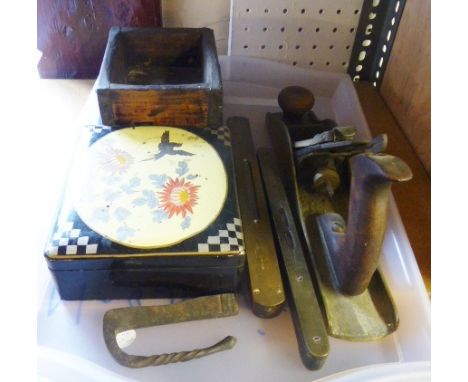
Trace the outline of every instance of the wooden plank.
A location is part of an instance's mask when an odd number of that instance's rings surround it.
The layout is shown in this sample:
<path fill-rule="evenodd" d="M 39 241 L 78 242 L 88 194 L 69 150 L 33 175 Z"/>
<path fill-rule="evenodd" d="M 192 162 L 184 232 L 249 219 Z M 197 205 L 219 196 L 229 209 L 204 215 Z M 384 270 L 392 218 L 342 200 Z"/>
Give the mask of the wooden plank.
<path fill-rule="evenodd" d="M 110 26 L 141 26 L 154 27 L 161 26 L 161 15 L 160 0 L 133 0 L 129 1 L 113 0 L 92 1 L 78 0 L 68 1 L 46 0 L 37 0 L 37 47 L 42 53 L 38 68 L 41 78 L 96 78 L 101 64 Z"/>
<path fill-rule="evenodd" d="M 430 140 L 431 134 L 431 96 L 430 31 L 430 0 L 413 0 L 407 1 L 380 90 L 383 97 L 426 169 L 430 174 L 431 164 Z"/>
<path fill-rule="evenodd" d="M 101 117 L 104 124 L 109 125 L 116 125 L 149 124 L 175 126 L 186 126 L 203 127 L 209 124 L 208 118 L 209 96 L 207 90 L 176 90 L 172 91 L 166 90 L 161 91 L 155 90 L 148 90 L 144 91 L 136 90 L 118 90 L 98 89 L 98 96 L 101 112 Z"/>
<path fill-rule="evenodd" d="M 422 163 L 381 96 L 372 84 L 365 82 L 357 82 L 355 86 L 366 118 L 373 136 L 384 133 L 388 133 L 389 141 L 387 152 L 399 157 L 408 163 L 413 172 L 413 177 L 411 181 L 396 185 L 392 189 L 402 219 L 427 289 L 430 294 L 431 287 L 431 188 L 430 179 Z"/>

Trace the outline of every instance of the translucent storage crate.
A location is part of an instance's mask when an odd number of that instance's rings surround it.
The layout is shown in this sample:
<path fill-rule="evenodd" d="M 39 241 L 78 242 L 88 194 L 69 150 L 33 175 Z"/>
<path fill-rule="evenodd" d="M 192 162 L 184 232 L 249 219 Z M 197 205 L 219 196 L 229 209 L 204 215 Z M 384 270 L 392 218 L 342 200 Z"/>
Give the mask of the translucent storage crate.
<path fill-rule="evenodd" d="M 262 319 L 255 316 L 246 306 L 243 295 L 239 295 L 240 312 L 238 316 L 142 329 L 137 330 L 134 343 L 131 337 L 125 351 L 134 354 L 158 354 L 209 346 L 229 334 L 238 338 L 234 349 L 189 362 L 141 369 L 128 369 L 116 363 L 106 349 L 102 334 L 102 317 L 107 310 L 119 307 L 170 303 L 166 300 L 61 301 L 51 280 L 44 292 L 38 315 L 39 376 L 52 380 L 83 381 L 103 380 L 116 381 L 264 381 L 311 381 L 327 377 L 326 381 L 364 381 L 393 376 L 399 380 L 429 380 L 430 345 L 431 338 L 430 319 L 430 303 L 406 233 L 392 197 L 380 268 L 394 299 L 401 323 L 395 333 L 379 341 L 358 343 L 330 338 L 330 354 L 323 368 L 318 371 L 306 370 L 301 361 L 291 318 L 287 307 L 276 319 Z M 224 94 L 224 119 L 236 115 L 248 117 L 257 147 L 270 145 L 264 122 L 266 112 L 279 111 L 276 98 L 281 88 L 288 85 L 306 86 L 314 92 L 316 100 L 313 110 L 319 118 L 334 118 L 338 124 L 356 126 L 361 138 L 368 138 L 370 133 L 350 77 L 345 74 L 306 70 L 264 60 L 241 57 L 220 57 Z M 93 91 L 87 103 L 84 117 L 85 123 L 97 123 L 97 104 Z"/>

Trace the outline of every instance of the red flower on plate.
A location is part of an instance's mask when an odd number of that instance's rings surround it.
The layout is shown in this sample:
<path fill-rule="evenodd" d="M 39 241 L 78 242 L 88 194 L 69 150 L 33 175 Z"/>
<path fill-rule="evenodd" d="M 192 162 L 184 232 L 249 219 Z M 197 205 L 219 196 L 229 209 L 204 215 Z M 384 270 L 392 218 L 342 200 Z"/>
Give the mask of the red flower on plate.
<path fill-rule="evenodd" d="M 175 215 L 181 214 L 184 218 L 188 212 L 193 214 L 192 208 L 196 203 L 198 199 L 197 193 L 200 186 L 193 185 L 192 183 L 183 179 L 176 178 L 175 180 L 169 177 L 169 181 L 165 184 L 162 192 L 159 192 L 160 196 L 160 201 L 169 218 Z"/>

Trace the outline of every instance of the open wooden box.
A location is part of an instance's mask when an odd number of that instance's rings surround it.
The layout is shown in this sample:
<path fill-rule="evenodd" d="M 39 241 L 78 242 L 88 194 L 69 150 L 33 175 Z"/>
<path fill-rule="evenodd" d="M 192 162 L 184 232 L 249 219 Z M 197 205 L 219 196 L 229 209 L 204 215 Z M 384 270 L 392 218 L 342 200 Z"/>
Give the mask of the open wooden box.
<path fill-rule="evenodd" d="M 97 94 L 103 124 L 111 126 L 123 126 L 149 124 L 188 127 L 216 126 L 222 123 L 222 88 L 219 65 L 217 57 L 213 31 L 206 28 L 163 28 L 132 28 L 112 27 L 110 32 L 97 84 Z"/>

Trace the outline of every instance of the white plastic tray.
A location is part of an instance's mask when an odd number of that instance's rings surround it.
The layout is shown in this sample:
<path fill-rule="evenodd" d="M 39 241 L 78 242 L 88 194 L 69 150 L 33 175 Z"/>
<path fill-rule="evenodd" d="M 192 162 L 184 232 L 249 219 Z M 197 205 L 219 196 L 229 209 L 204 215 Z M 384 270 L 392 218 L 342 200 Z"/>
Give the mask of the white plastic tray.
<path fill-rule="evenodd" d="M 164 381 L 287 381 L 310 381 L 353 369 L 376 364 L 424 362 L 425 368 L 430 360 L 430 304 L 413 253 L 397 210 L 392 199 L 388 228 L 384 243 L 384 254 L 380 267 L 394 298 L 400 317 L 400 325 L 396 333 L 376 342 L 356 343 L 330 338 L 330 356 L 320 371 L 310 371 L 304 368 L 300 359 L 291 318 L 287 308 L 277 317 L 269 320 L 257 318 L 246 308 L 243 296 L 238 297 L 241 307 L 239 316 L 137 330 L 136 341 L 124 349 L 130 353 L 154 354 L 199 348 L 213 344 L 227 335 L 237 336 L 238 342 L 234 349 L 189 362 L 142 369 L 128 369 L 117 364 L 106 350 L 102 335 L 102 316 L 110 308 L 168 303 L 170 300 L 61 301 L 52 282 L 48 286 L 38 312 L 39 375 L 45 379 L 75 381 L 109 380 Z M 321 118 L 333 118 L 340 124 L 357 126 L 361 137 L 369 137 L 369 131 L 352 83 L 347 75 L 304 70 L 286 65 L 257 59 L 234 57 L 221 57 L 224 91 L 225 117 L 241 115 L 249 118 L 256 146 L 270 145 L 264 124 L 265 111 L 278 111 L 276 96 L 282 87 L 295 84 L 309 87 L 317 95 L 314 111 Z M 93 93 L 88 102 L 86 115 L 96 117 L 96 104 Z"/>

